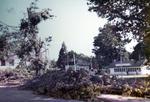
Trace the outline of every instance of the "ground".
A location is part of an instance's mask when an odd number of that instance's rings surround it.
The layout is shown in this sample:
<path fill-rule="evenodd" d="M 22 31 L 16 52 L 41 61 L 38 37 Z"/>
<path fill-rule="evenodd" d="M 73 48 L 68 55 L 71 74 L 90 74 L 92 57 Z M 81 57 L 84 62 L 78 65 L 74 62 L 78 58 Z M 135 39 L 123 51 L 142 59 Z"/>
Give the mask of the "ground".
<path fill-rule="evenodd" d="M 67 100 L 57 99 L 49 98 L 45 96 L 33 94 L 33 92 L 31 91 L 19 90 L 15 87 L 2 87 L 1 85 L 0 90 L 0 102 L 80 102 L 82 101 Z"/>
<path fill-rule="evenodd" d="M 48 98 L 50 97 L 35 94 L 34 95 L 32 91 L 22 90 L 20 90 L 16 87 L 0 86 L 0 102 L 80 102 L 82 101 L 68 100 L 58 99 Z M 116 95 L 100 95 L 102 96 L 98 96 L 98 100 L 100 100 L 97 102 L 150 102 L 150 99 L 135 98 L 133 97 L 124 97 Z"/>
<path fill-rule="evenodd" d="M 105 102 L 150 102 L 150 99 L 146 99 L 134 97 L 128 97 L 116 95 L 103 94 L 103 95 L 98 96 L 98 97 L 99 100 L 103 100 Z"/>
<path fill-rule="evenodd" d="M 19 77 L 16 81 L 16 78 L 10 77 L 12 78 L 6 78 L 4 77 L 5 80 L 1 80 L 0 83 L 0 102 L 80 102 L 82 101 L 70 100 L 56 99 L 48 97 L 49 96 L 36 95 L 38 94 L 33 93 L 33 91 L 25 90 L 21 90 L 16 87 L 19 86 L 23 84 L 24 83 L 20 80 L 19 80 L 20 78 Z M 125 97 L 117 95 L 113 95 L 103 94 L 97 97 L 98 101 L 95 102 L 150 102 L 150 99 L 146 99 L 133 97 Z"/>

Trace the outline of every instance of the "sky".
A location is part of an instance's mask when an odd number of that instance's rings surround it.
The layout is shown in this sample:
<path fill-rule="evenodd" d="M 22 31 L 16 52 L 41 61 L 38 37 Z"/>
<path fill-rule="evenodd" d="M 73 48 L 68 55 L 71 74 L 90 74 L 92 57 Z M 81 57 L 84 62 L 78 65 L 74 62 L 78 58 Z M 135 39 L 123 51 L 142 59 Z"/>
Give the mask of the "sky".
<path fill-rule="evenodd" d="M 107 21 L 104 19 L 98 17 L 96 13 L 93 13 L 88 11 L 87 0 L 39 0 L 38 5 L 40 9 L 48 8 L 52 9 L 51 14 L 55 15 L 56 16 L 52 19 L 48 20 L 38 25 L 39 29 L 39 37 L 43 38 L 44 39 L 45 37 L 52 36 L 52 42 L 50 42 L 48 58 L 57 60 L 60 48 L 63 41 L 65 42 L 68 51 L 73 50 L 78 53 L 82 53 L 89 56 L 94 55 L 92 52 L 93 46 L 93 41 L 94 41 L 93 37 L 98 35 L 98 28 L 103 26 Z M 0 0 L 0 13 L 1 13 L 0 17 L 0 21 L 2 21 L 9 25 L 18 26 L 20 22 L 20 19 L 23 18 L 26 12 L 26 9 L 32 1 L 33 0 Z"/>

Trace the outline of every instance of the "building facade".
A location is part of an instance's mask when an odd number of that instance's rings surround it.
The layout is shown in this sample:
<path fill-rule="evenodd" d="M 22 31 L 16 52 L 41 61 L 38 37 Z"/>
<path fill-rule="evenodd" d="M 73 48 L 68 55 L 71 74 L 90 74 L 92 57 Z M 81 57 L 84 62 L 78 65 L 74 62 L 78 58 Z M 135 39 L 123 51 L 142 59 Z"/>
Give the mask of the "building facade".
<path fill-rule="evenodd" d="M 69 62 L 65 67 L 66 70 L 70 69 L 77 70 L 84 69 L 88 71 L 90 70 L 91 66 L 90 67 L 90 62 L 88 62 L 82 59 L 77 59 L 73 60 L 75 59 L 70 59 Z"/>
<path fill-rule="evenodd" d="M 114 62 L 112 63 L 104 69 L 106 71 L 107 69 L 107 72 L 111 75 L 150 75 L 150 66 L 143 65 L 143 62 L 145 61 L 140 61 L 136 62 L 132 61 L 125 61 L 121 62 Z"/>
<path fill-rule="evenodd" d="M 6 58 L 0 59 L 0 69 L 12 68 L 16 68 L 17 64 L 18 65 L 20 61 L 17 56 L 11 55 L 13 56 L 10 56 Z"/>

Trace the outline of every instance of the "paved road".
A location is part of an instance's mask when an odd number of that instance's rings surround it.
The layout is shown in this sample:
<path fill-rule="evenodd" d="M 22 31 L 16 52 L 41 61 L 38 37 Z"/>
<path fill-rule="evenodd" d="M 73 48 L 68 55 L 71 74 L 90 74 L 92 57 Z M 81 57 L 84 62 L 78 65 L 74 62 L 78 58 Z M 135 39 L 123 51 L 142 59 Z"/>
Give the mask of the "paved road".
<path fill-rule="evenodd" d="M 68 100 L 56 99 L 45 97 L 47 96 L 37 95 L 33 94 L 32 91 L 19 90 L 15 87 L 1 87 L 0 85 L 0 102 L 80 102 L 82 101 Z M 138 98 L 139 99 L 132 97 L 125 97 L 114 95 L 110 95 L 104 94 L 100 96 L 98 96 L 98 100 L 100 100 L 97 102 L 150 102 L 150 99 L 146 99 Z"/>
<path fill-rule="evenodd" d="M 150 99 L 146 99 L 133 97 L 125 97 L 117 95 L 113 95 L 103 94 L 99 96 L 98 95 L 98 99 L 102 101 L 103 99 L 103 102 L 150 102 Z"/>
<path fill-rule="evenodd" d="M 30 91 L 18 90 L 17 88 L 13 87 L 0 87 L 0 102 L 78 102 L 80 101 L 68 100 L 56 99 L 45 97 L 47 96 L 36 95 L 34 94 Z"/>

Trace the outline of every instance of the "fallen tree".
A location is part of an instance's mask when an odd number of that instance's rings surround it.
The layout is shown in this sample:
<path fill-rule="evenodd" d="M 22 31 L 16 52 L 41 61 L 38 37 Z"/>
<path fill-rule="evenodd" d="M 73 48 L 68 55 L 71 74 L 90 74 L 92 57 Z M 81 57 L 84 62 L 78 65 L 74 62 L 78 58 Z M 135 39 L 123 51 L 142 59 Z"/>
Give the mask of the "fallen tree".
<path fill-rule="evenodd" d="M 75 71 L 73 70 L 64 71 L 60 70 L 62 71 L 51 71 L 47 73 L 46 74 L 29 81 L 23 86 L 23 89 L 30 89 L 38 93 L 39 94 L 45 94 L 51 97 L 60 98 L 69 99 L 73 99 L 84 100 L 91 99 L 99 95 L 100 93 L 100 85 L 97 84 L 92 82 L 91 79 L 92 75 L 91 77 L 88 72 L 84 70 Z"/>

